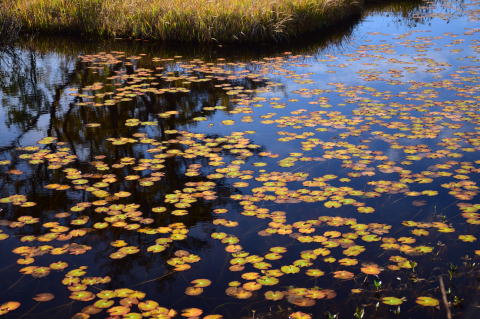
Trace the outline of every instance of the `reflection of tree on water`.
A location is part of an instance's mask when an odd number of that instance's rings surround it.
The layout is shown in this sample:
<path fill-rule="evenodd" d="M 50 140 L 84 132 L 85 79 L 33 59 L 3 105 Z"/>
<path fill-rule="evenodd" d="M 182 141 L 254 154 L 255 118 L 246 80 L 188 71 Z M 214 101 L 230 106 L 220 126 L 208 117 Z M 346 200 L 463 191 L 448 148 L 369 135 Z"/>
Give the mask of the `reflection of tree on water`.
<path fill-rule="evenodd" d="M 36 56 L 32 53 L 26 78 L 33 77 L 28 85 L 18 85 L 12 92 L 16 95 L 29 95 L 32 102 L 22 109 L 27 117 L 36 103 L 38 115 L 33 124 L 22 127 L 23 132 L 14 143 L 4 149 L 4 154 L 9 150 L 12 163 L 9 168 L 21 167 L 25 175 L 15 176 L 6 173 L 1 195 L 28 194 L 28 200 L 38 203 L 34 208 L 10 207 L 3 217 L 12 221 L 24 215 L 40 218 L 41 222 L 8 231 L 16 236 L 41 236 L 50 231 L 41 224 L 50 221 L 58 221 L 62 225 L 71 227 L 70 222 L 80 216 L 90 216 L 89 223 L 79 228 L 91 227 L 93 223 L 103 221 L 101 214 L 84 212 L 61 219 L 52 218 L 56 213 L 69 210 L 75 203 L 95 200 L 87 192 L 74 190 L 52 191 L 44 189 L 45 185 L 53 183 L 68 183 L 60 169 L 54 170 L 48 169 L 46 163 L 31 166 L 31 170 L 18 159 L 18 153 L 13 150 L 26 132 L 36 127 L 40 116 L 47 115 L 49 121 L 46 135 L 55 136 L 66 143 L 72 153 L 82 157 L 68 166 L 77 168 L 84 173 L 97 173 L 85 160 L 95 161 L 95 155 L 108 154 L 104 161 L 108 166 L 117 163 L 124 157 L 139 158 L 147 149 L 137 144 L 114 146 L 105 138 L 130 136 L 139 129 L 124 126 L 126 119 L 135 117 L 145 121 L 157 120 L 156 114 L 170 110 L 179 111 L 178 115 L 159 120 L 160 124 L 149 129 L 149 136 L 163 140 L 175 138 L 176 134 L 168 134 L 164 132 L 193 122 L 193 117 L 210 116 L 218 110 L 206 111 L 201 109 L 205 106 L 214 106 L 220 101 L 231 108 L 230 97 L 214 83 L 191 84 L 189 93 L 181 96 L 166 94 L 160 96 L 143 95 L 121 105 L 94 108 L 77 106 L 82 101 L 81 97 L 68 98 L 65 91 L 70 87 L 84 87 L 92 83 L 104 80 L 110 73 L 95 76 L 85 64 L 77 63 L 70 69 L 66 69 L 65 81 L 60 85 L 47 86 L 47 90 L 37 84 L 50 75 L 38 70 Z M 154 243 L 154 239 L 144 234 L 119 229 L 95 230 L 85 236 L 62 241 L 61 245 L 70 242 L 91 246 L 95 256 L 93 270 L 124 279 L 115 283 L 115 285 L 134 281 L 128 278 L 134 272 L 140 274 L 165 271 L 165 260 L 171 257 L 175 250 L 182 249 L 197 252 L 208 245 L 207 241 L 191 237 L 179 242 L 174 242 L 165 252 L 155 255 L 144 251 L 146 246 Z M 216 199 L 207 201 L 200 199 L 188 209 L 189 215 L 180 217 L 152 214 L 151 208 L 162 204 L 164 195 L 184 188 L 187 182 L 206 180 L 205 176 L 189 177 L 184 175 L 186 168 L 194 162 L 208 168 L 208 160 L 190 159 L 177 156 L 165 158 L 162 180 L 144 188 L 134 181 L 126 181 L 121 177 L 131 173 L 126 167 L 108 171 L 118 176 L 119 180 L 108 188 L 111 193 L 125 189 L 132 193 L 133 201 L 142 206 L 138 209 L 144 213 L 143 218 L 154 218 L 152 228 L 180 221 L 189 229 L 201 222 L 212 223 L 212 210 L 217 207 L 225 207 L 234 189 L 222 179 L 215 179 Z M 118 260 L 106 258 L 113 248 L 108 243 L 121 238 L 131 245 L 141 247 L 143 252 Z M 264 85 L 264 81 L 239 80 L 235 84 L 253 90 Z M 65 257 L 78 263 L 87 262 L 89 256 Z M 89 132 L 85 124 L 94 121 L 103 124 Z M 61 146 L 50 144 L 41 148 L 56 152 Z M 24 124 L 23 118 L 16 117 L 9 125 Z M 181 149 L 182 145 L 171 144 L 172 148 Z M 169 83 L 174 87 L 180 83 Z"/>
<path fill-rule="evenodd" d="M 9 129 L 17 127 L 19 131 L 18 136 L 6 146 L 3 141 L 0 151 L 4 151 L 9 150 L 17 146 L 23 137 L 28 133 L 37 128 L 40 117 L 48 113 L 55 114 L 55 109 L 58 105 L 64 89 L 72 82 L 71 77 L 75 76 L 75 70 L 71 71 L 69 68 L 72 58 L 66 57 L 57 60 L 59 70 L 52 70 L 46 63 L 39 54 L 34 51 L 15 51 L 2 54 L 0 60 L 0 79 L 2 106 L 7 116 L 5 123 Z"/>
<path fill-rule="evenodd" d="M 71 68 L 65 67 L 61 74 L 61 85 L 49 83 L 48 79 L 57 75 L 50 75 L 44 65 L 37 66 L 35 53 L 30 52 L 30 65 L 4 88 L 5 99 L 9 99 L 10 103 L 4 103 L 5 109 L 9 114 L 8 126 L 20 126 L 22 133 L 10 145 L 3 148 L 5 150 L 15 147 L 26 132 L 36 127 L 39 117 L 45 114 L 49 115 L 48 135 L 55 135 L 66 140 L 77 154 L 75 147 L 87 144 L 101 153 L 104 137 L 118 137 L 133 130 L 123 126 L 127 118 L 138 118 L 143 121 L 159 121 L 159 126 L 155 128 L 164 136 L 164 131 L 178 126 L 193 123 L 192 119 L 199 116 L 210 116 L 214 112 L 202 110 L 203 106 L 215 106 L 218 102 L 231 108 L 231 99 L 222 88 L 214 87 L 217 82 L 209 83 L 193 83 L 189 85 L 190 93 L 167 93 L 159 96 L 153 94 L 138 96 L 130 102 L 122 102 L 121 105 L 92 108 L 80 107 L 74 104 L 82 101 L 82 97 L 69 98 L 65 91 L 67 88 L 76 87 L 81 88 L 96 82 L 104 82 L 107 76 L 119 70 L 126 71 L 122 65 L 112 67 L 103 75 L 96 74 L 84 63 L 77 62 Z M 247 79 L 232 81 L 235 86 L 239 85 L 252 90 L 264 86 L 265 82 L 254 82 Z M 175 109 L 179 114 L 167 119 L 159 119 L 155 114 Z M 103 124 L 99 128 L 91 129 L 86 128 L 85 124 L 93 121 Z M 161 87 L 176 87 L 182 85 L 177 81 L 172 83 L 163 83 Z M 135 68 L 131 67 L 127 74 L 133 74 Z M 18 106 L 15 100 L 17 97 L 22 98 Z M 38 85 L 38 76 L 42 77 L 42 84 Z M 69 61 L 65 61 L 60 64 L 68 65 Z"/>
<path fill-rule="evenodd" d="M 94 82 L 98 82 L 103 80 L 110 74 L 94 77 L 84 63 L 76 63 L 73 70 L 63 77 L 68 80 L 61 86 L 55 86 L 53 100 L 50 104 L 45 102 L 47 94 L 42 90 L 36 87 L 38 72 L 43 76 L 48 76 L 36 70 L 35 54 L 30 56 L 30 67 L 25 78 L 32 78 L 32 86 L 20 85 L 13 91 L 14 95 L 28 96 L 32 99 L 22 114 L 28 115 L 32 106 L 36 101 L 39 115 L 48 110 L 50 117 L 48 128 L 48 135 L 52 135 L 67 142 L 73 154 L 77 154 L 77 148 L 83 152 L 87 149 L 91 150 L 84 157 L 93 160 L 94 155 L 103 154 L 109 154 L 107 161 L 111 164 L 118 161 L 123 157 L 137 157 L 139 149 L 129 144 L 118 147 L 104 140 L 109 137 L 129 136 L 138 129 L 126 127 L 124 123 L 128 118 L 137 117 L 144 121 L 157 119 L 156 113 L 168 110 L 180 111 L 178 115 L 164 119 L 159 119 L 159 126 L 154 127 L 153 136 L 157 136 L 163 139 L 167 136 L 165 131 L 193 122 L 193 118 L 201 115 L 210 117 L 215 111 L 203 111 L 201 107 L 215 105 L 220 99 L 230 106 L 229 98 L 221 88 L 216 88 L 214 83 L 204 83 L 190 86 L 190 92 L 179 97 L 173 94 L 167 94 L 159 96 L 145 95 L 136 98 L 131 102 L 124 102 L 119 106 L 108 106 L 95 108 L 78 106 L 74 104 L 83 100 L 79 97 L 75 97 L 67 106 L 62 108 L 62 102 L 66 99 L 63 92 L 67 87 L 83 87 Z M 58 179 L 58 174 L 40 166 L 36 170 L 37 181 L 36 185 L 40 186 L 37 180 L 50 181 Z M 254 89 L 264 84 L 263 82 L 254 82 L 245 80 L 240 84 L 249 89 Z M 93 120 L 101 123 L 101 127 L 93 129 L 90 133 L 85 124 Z M 171 171 L 166 178 L 175 174 L 176 166 L 173 162 L 166 165 L 166 169 Z M 18 118 L 14 123 L 24 124 L 23 118 Z M 37 193 L 33 186 L 27 193 Z M 27 90 L 32 90 L 39 94 L 29 94 Z M 55 146 L 47 146 L 50 150 L 55 151 Z M 170 181 L 167 185 L 176 185 Z M 14 183 L 11 178 L 8 183 Z M 23 128 L 28 130 L 29 126 Z"/>

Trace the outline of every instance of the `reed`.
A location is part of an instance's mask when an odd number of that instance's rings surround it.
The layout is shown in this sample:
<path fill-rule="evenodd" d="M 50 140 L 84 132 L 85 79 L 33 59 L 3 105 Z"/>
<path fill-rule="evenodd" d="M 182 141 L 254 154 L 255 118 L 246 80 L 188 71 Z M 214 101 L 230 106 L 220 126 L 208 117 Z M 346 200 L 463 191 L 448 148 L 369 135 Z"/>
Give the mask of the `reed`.
<path fill-rule="evenodd" d="M 363 6 L 363 0 L 2 0 L 8 3 L 1 8 L 0 18 L 10 17 L 21 23 L 23 31 L 28 32 L 81 34 L 108 37 L 121 37 L 151 39 L 166 41 L 210 42 L 259 42 L 282 41 L 300 37 L 303 34 L 330 26 L 360 12 Z"/>
<path fill-rule="evenodd" d="M 4 0 L 7 2 L 0 2 L 0 47 L 11 43 L 16 40 L 19 35 L 21 25 L 19 20 L 14 17 L 10 12 L 9 8 L 11 8 L 7 6 L 9 0 Z"/>

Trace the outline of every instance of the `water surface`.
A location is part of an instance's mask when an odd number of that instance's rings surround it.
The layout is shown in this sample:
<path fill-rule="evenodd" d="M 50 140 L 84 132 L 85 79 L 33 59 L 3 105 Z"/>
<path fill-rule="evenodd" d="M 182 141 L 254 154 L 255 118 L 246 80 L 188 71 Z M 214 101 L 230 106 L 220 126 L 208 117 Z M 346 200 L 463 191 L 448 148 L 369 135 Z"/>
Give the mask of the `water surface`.
<path fill-rule="evenodd" d="M 137 40 L 91 41 L 68 38 L 28 38 L 13 48 L 3 48 L 0 58 L 0 169 L 1 179 L 0 274 L 0 311 L 8 318 L 168 318 L 176 314 L 186 317 L 231 318 L 409 318 L 473 318 L 478 317 L 479 287 L 478 209 L 479 137 L 479 1 L 421 2 L 406 1 L 373 6 L 366 15 L 338 29 L 308 36 L 304 41 L 288 45 L 250 47 L 163 45 Z"/>

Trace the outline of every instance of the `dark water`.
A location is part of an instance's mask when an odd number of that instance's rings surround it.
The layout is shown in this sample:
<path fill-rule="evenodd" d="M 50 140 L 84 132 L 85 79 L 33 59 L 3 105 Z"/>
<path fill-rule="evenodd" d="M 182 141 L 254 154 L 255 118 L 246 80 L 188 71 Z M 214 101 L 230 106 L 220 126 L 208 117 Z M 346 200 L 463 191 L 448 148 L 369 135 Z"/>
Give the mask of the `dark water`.
<path fill-rule="evenodd" d="M 70 38 L 29 38 L 13 48 L 4 48 L 0 57 L 0 171 L 1 177 L 0 248 L 0 313 L 9 318 L 159 318 L 221 315 L 225 318 L 435 318 L 477 318 L 479 302 L 479 175 L 480 123 L 479 100 L 480 5 L 479 1 L 405 2 L 374 4 L 364 16 L 341 28 L 307 36 L 305 41 L 289 45 L 248 47 L 163 45 L 141 41 L 89 41 Z"/>

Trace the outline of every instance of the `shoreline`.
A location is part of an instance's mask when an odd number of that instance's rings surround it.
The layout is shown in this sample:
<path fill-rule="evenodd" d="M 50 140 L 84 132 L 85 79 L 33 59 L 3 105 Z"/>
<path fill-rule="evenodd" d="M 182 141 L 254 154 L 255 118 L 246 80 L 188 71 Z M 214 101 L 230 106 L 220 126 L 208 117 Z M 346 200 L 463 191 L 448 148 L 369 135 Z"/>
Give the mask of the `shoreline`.
<path fill-rule="evenodd" d="M 35 34 L 48 35 L 52 34 L 71 35 L 93 38 L 119 38 L 152 40 L 164 42 L 211 43 L 286 43 L 297 40 L 312 33 L 333 28 L 362 15 L 371 4 L 379 4 L 390 1 L 360 0 L 195 0 L 186 3 L 182 0 L 171 0 L 167 9 L 164 1 L 158 0 L 149 1 L 145 0 L 80 0 L 73 2 L 62 0 L 6 0 L 0 8 L 0 35 L 7 39 L 13 35 L 15 30 L 20 34 Z"/>

